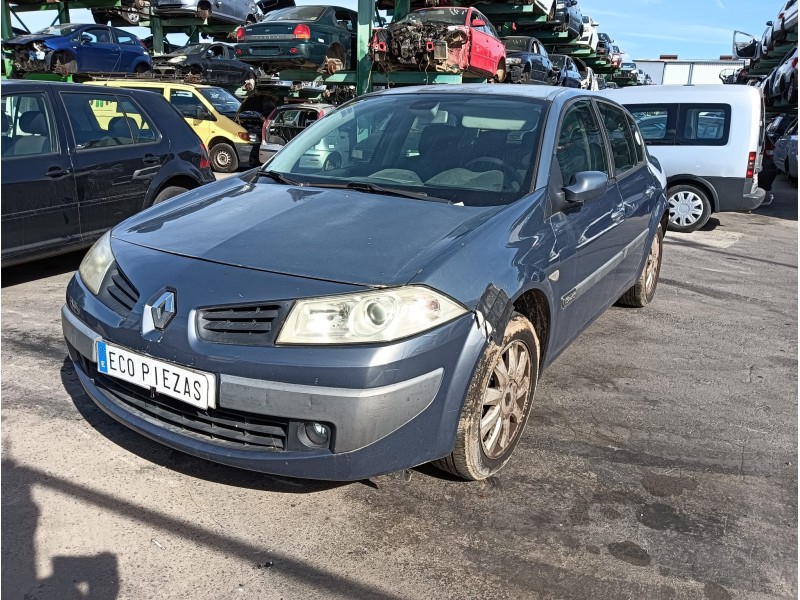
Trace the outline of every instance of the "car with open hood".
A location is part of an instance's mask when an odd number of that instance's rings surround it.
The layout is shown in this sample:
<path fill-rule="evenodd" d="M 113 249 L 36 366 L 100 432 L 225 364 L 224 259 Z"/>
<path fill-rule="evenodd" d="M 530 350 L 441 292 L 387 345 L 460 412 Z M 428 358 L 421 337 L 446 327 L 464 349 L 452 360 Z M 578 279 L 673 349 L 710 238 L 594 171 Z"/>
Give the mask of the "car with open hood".
<path fill-rule="evenodd" d="M 398 70 L 420 70 L 456 74 L 465 73 L 502 82 L 507 76 L 506 48 L 489 20 L 474 7 L 441 7 L 416 10 L 383 28 L 375 28 L 369 45 L 372 58 L 378 69 L 388 72 Z"/>
<path fill-rule="evenodd" d="M 47 27 L 35 33 L 17 36 L 2 43 L 3 49 L 10 52 L 15 76 L 22 76 L 27 73 L 55 72 L 62 75 L 84 72 L 107 72 L 140 73 L 149 71 L 151 67 L 151 58 L 143 44 L 136 36 L 121 29 L 97 24 L 68 24 Z"/>
<path fill-rule="evenodd" d="M 224 88 L 212 86 L 189 84 L 170 80 L 138 79 L 110 79 L 96 82 L 109 86 L 148 90 L 162 95 L 177 109 L 208 149 L 214 171 L 228 173 L 236 171 L 240 166 L 257 166 L 262 123 L 266 115 L 248 108 L 248 104 L 244 103 Z M 259 106 L 258 100 L 252 100 L 252 106 Z"/>
<path fill-rule="evenodd" d="M 348 103 L 297 135 L 265 166 L 174 198 L 121 224 L 96 243 L 69 284 L 61 316 L 68 351 L 81 385 L 103 411 L 132 430 L 177 450 L 231 466 L 287 476 L 336 480 L 356 480 L 429 462 L 461 478 L 476 480 L 494 475 L 508 462 L 530 418 L 541 371 L 613 303 L 641 307 L 655 299 L 667 214 L 664 194 L 631 115 L 621 106 L 589 92 L 544 86 L 477 84 L 402 88 L 366 95 Z M 325 140 L 347 158 L 327 172 L 306 158 Z"/>

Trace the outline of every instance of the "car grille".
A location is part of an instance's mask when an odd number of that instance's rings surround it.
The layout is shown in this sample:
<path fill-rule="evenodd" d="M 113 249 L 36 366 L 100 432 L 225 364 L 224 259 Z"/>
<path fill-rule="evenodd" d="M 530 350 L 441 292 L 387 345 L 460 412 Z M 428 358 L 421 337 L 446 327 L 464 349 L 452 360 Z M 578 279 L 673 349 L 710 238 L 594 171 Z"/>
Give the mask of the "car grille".
<path fill-rule="evenodd" d="M 179 429 L 183 434 L 222 446 L 256 450 L 285 451 L 290 420 L 258 415 L 221 408 L 204 410 L 162 394 L 154 393 L 152 397 L 146 389 L 99 373 L 94 363 L 81 356 L 81 365 L 98 387 L 109 393 L 115 403 L 140 417 L 156 420 L 171 429 Z"/>
<path fill-rule="evenodd" d="M 140 294 L 133 285 L 121 271 L 115 263 L 110 268 L 106 276 L 104 284 L 99 295 L 99 299 L 110 308 L 123 317 L 127 317 L 135 305 L 139 298 Z"/>
<path fill-rule="evenodd" d="M 244 345 L 271 345 L 274 341 L 278 326 L 289 309 L 290 303 L 269 303 L 258 305 L 243 305 L 219 307 L 198 310 L 198 334 L 201 339 L 211 342 Z"/>

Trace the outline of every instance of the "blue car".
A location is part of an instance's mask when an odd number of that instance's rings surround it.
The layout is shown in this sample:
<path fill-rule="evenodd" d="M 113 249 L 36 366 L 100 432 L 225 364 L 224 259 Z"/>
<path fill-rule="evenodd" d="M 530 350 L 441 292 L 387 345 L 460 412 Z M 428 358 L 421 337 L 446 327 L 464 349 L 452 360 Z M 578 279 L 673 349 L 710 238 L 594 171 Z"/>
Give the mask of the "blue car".
<path fill-rule="evenodd" d="M 61 321 L 71 359 L 86 393 L 111 417 L 153 440 L 193 455 L 235 467 L 302 478 L 354 480 L 430 462 L 459 477 L 475 481 L 494 474 L 509 460 L 529 417 L 540 373 L 595 319 L 614 303 L 641 308 L 655 297 L 668 214 L 666 199 L 633 118 L 621 105 L 580 91 L 542 86 L 446 85 L 388 90 L 353 100 L 297 135 L 262 168 L 185 193 L 125 221 L 96 243 L 69 284 Z M 343 157 L 336 167 L 325 170 L 309 158 L 323 143 Z"/>
<path fill-rule="evenodd" d="M 3 42 L 3 49 L 11 55 L 15 76 L 20 77 L 31 72 L 55 72 L 63 75 L 84 72 L 107 72 L 140 73 L 149 71 L 151 67 L 151 58 L 142 42 L 134 35 L 118 28 L 95 24 L 62 24 L 48 27 L 36 33 L 21 35 Z"/>

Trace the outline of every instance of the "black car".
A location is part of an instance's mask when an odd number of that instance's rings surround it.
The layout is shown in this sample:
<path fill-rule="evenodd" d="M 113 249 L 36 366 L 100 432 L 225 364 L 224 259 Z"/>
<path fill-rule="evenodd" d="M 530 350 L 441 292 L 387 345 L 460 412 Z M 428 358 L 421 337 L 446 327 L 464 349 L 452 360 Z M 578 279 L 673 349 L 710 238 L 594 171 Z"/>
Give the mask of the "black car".
<path fill-rule="evenodd" d="M 500 39 L 506 49 L 506 63 L 508 70 L 508 77 L 506 81 L 513 83 L 525 83 L 536 82 L 546 84 L 552 82 L 556 73 L 547 51 L 539 40 L 534 37 L 524 36 L 507 36 Z"/>
<path fill-rule="evenodd" d="M 581 88 L 582 77 L 579 69 L 574 60 L 569 56 L 558 54 L 551 54 L 550 57 L 553 62 L 553 65 L 558 74 L 556 80 L 556 85 L 566 87 Z"/>
<path fill-rule="evenodd" d="M 583 34 L 583 16 L 578 4 L 577 0 L 556 0 L 554 16 L 555 28 L 558 31 L 563 31 L 568 33 L 568 39 L 573 39 L 580 38 Z"/>
<path fill-rule="evenodd" d="M 258 69 L 237 59 L 231 46 L 221 43 L 202 43 L 183 47 L 170 53 L 153 58 L 152 65 L 153 72 L 172 75 L 192 76 L 196 83 L 224 86 L 244 86 L 248 89 L 253 90 L 259 74 Z"/>
<path fill-rule="evenodd" d="M 152 93 L 133 90 L 25 80 L 4 82 L 2 89 L 1 153 L 2 157 L 2 265 L 6 266 L 69 251 L 90 245 L 106 230 L 142 209 L 214 180 L 206 150 L 199 139 L 178 113 L 164 98 Z"/>

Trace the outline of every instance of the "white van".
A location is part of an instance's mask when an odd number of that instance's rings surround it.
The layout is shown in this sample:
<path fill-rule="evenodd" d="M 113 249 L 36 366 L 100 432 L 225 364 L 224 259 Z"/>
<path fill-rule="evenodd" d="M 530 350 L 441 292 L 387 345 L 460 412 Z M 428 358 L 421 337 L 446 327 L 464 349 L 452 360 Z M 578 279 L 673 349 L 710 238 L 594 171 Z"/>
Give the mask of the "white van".
<path fill-rule="evenodd" d="M 603 90 L 599 92 L 624 105 L 634 116 L 650 153 L 658 159 L 667 176 L 670 228 L 677 231 L 690 232 L 702 227 L 713 212 L 730 211 L 747 211 L 757 208 L 764 199 L 766 192 L 758 187 L 757 174 L 761 167 L 764 113 L 762 98 L 758 90 L 750 86 L 718 84 L 714 85 L 652 86 Z"/>

